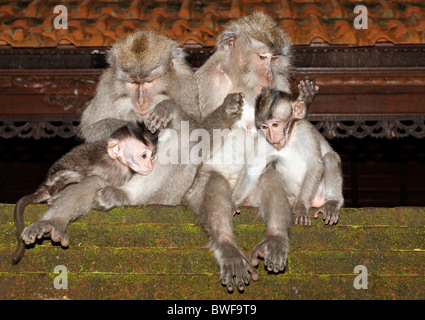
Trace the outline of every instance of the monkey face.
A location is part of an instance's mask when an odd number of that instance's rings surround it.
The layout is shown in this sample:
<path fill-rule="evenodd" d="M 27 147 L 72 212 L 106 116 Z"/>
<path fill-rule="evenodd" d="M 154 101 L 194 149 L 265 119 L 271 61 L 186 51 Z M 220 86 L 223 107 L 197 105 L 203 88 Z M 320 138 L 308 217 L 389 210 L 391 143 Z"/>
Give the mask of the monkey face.
<path fill-rule="evenodd" d="M 262 88 L 272 88 L 274 85 L 274 78 L 273 71 L 274 65 L 280 56 L 276 54 L 272 51 L 268 49 L 264 48 L 259 48 L 261 49 L 254 50 L 252 60 L 255 61 L 256 69 L 255 68 L 258 84 L 255 89 L 257 93 L 261 93 Z"/>
<path fill-rule="evenodd" d="M 155 148 L 151 145 L 146 145 L 140 141 L 135 139 L 125 141 L 126 145 L 123 151 L 123 159 L 125 160 L 125 164 L 133 170 L 133 171 L 142 175 L 148 175 L 153 170 L 154 166 L 154 162 Z"/>
<path fill-rule="evenodd" d="M 129 91 L 130 96 L 132 99 L 134 107 L 139 114 L 143 116 L 147 114 L 149 110 L 154 96 L 155 96 L 161 82 L 161 76 L 158 74 L 153 74 L 149 76 L 141 78 L 137 77 L 128 78 L 125 82 L 125 86 Z"/>
<path fill-rule="evenodd" d="M 242 68 L 242 75 L 244 84 L 249 88 L 252 88 L 257 94 L 261 93 L 262 88 L 270 88 L 274 87 L 275 79 L 273 70 L 280 56 L 273 51 L 263 46 L 262 47 L 251 50 L 249 54 L 244 56 L 244 65 Z"/>
<path fill-rule="evenodd" d="M 107 149 L 109 155 L 112 159 L 116 159 L 122 164 L 128 167 L 135 172 L 143 175 L 147 175 L 153 170 L 154 166 L 154 160 L 155 148 L 152 144 L 146 145 L 141 141 L 133 137 L 128 137 L 123 139 L 117 139 L 113 138 L 109 139 Z"/>
<path fill-rule="evenodd" d="M 287 140 L 284 133 L 286 128 L 287 124 L 283 119 L 279 118 L 274 118 L 258 123 L 258 127 L 262 130 L 265 135 L 268 142 L 274 146 L 277 150 L 281 150 L 285 144 Z"/>

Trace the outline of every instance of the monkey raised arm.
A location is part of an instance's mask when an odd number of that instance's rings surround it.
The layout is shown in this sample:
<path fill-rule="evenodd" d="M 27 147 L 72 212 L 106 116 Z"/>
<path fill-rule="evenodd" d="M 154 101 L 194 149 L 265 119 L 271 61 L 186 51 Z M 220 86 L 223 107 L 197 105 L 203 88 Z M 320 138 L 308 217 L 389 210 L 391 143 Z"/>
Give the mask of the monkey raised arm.
<path fill-rule="evenodd" d="M 242 113 L 242 109 L 244 102 L 244 94 L 240 92 L 238 93 L 229 93 L 225 98 L 222 104 L 215 110 L 210 114 L 200 123 L 200 127 L 204 128 L 208 130 L 215 129 L 230 129 L 236 121 L 240 120 Z"/>
<path fill-rule="evenodd" d="M 315 82 L 308 80 L 301 80 L 298 86 L 299 90 L 299 94 L 296 100 L 292 104 L 293 111 L 296 118 L 302 119 L 306 118 L 310 107 L 314 100 L 315 96 L 319 90 L 319 86 L 315 85 Z"/>

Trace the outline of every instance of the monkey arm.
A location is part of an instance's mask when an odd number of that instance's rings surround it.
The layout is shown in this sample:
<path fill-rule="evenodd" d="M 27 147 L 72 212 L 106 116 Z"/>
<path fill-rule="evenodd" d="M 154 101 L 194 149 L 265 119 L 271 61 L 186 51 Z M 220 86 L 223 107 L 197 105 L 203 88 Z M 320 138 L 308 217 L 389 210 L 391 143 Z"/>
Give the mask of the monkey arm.
<path fill-rule="evenodd" d="M 230 130 L 234 123 L 240 119 L 242 114 L 242 107 L 244 102 L 243 97 L 244 97 L 243 93 L 229 93 L 226 97 L 222 105 L 215 110 L 207 116 L 201 121 L 194 122 L 195 127 L 204 129 L 208 132 L 210 139 L 210 145 L 214 146 L 213 138 L 215 129 L 222 129 L 220 130 L 228 129 Z"/>
<path fill-rule="evenodd" d="M 182 121 L 186 121 L 193 122 L 193 118 L 187 113 L 171 99 L 166 99 L 156 105 L 149 113 L 147 117 L 144 122 L 149 130 L 154 134 L 157 130 L 161 130 L 165 128 L 172 128 L 177 130 L 180 129 L 181 123 Z"/>

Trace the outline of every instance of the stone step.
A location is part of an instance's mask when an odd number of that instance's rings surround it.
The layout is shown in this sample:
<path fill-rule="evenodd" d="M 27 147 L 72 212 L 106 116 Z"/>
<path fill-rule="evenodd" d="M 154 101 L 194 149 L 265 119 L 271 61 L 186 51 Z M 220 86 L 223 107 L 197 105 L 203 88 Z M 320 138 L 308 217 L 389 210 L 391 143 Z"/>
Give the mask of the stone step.
<path fill-rule="evenodd" d="M 219 282 L 219 271 L 211 251 L 206 248 L 208 238 L 204 230 L 197 224 L 194 213 L 181 206 L 141 206 L 116 208 L 108 212 L 93 211 L 87 216 L 70 225 L 67 231 L 70 238 L 70 246 L 65 249 L 45 239 L 28 249 L 19 265 L 11 265 L 11 257 L 17 245 L 13 220 L 13 205 L 0 205 L 0 299 L 243 299 L 425 299 L 425 208 L 379 208 L 343 209 L 339 223 L 335 226 L 324 225 L 321 219 L 314 219 L 312 226 L 294 226 L 291 231 L 291 248 L 286 271 L 277 275 L 268 273 L 261 261 L 258 270 L 261 279 L 248 285 L 244 292 L 229 293 Z M 255 245 L 262 240 L 265 227 L 258 217 L 256 208 L 244 208 L 234 219 L 236 240 L 247 258 Z M 54 282 L 58 274 L 54 274 L 54 268 L 60 265 L 67 268 L 68 289 L 55 289 Z M 47 205 L 30 205 L 26 211 L 25 220 L 27 225 L 37 220 L 47 209 Z M 354 284 L 359 275 L 353 271 L 356 266 L 367 267 L 368 289 L 356 289 Z"/>

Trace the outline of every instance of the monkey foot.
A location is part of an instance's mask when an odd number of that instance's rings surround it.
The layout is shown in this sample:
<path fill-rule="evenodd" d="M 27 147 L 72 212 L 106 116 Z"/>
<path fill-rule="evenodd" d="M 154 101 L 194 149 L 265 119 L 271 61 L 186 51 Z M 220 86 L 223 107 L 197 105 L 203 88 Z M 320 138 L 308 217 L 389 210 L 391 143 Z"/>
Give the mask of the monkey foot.
<path fill-rule="evenodd" d="M 338 201 L 333 200 L 329 200 L 322 206 L 317 209 L 314 214 L 314 218 L 317 218 L 320 212 L 323 214 L 323 219 L 326 225 L 327 224 L 331 224 L 329 225 L 335 224 L 338 222 L 339 218 L 339 214 Z"/>
<path fill-rule="evenodd" d="M 264 258 L 264 264 L 268 271 L 276 273 L 282 272 L 285 268 L 289 251 L 289 246 L 288 241 L 285 241 L 285 238 L 281 236 L 267 236 L 264 240 L 254 247 L 250 257 L 251 263 L 253 266 L 257 266 L 259 262 L 258 258 Z"/>
<path fill-rule="evenodd" d="M 23 232 L 21 237 L 25 244 L 30 244 L 34 243 L 37 239 L 41 239 L 42 237 L 50 234 L 51 240 L 55 242 L 60 242 L 63 247 L 67 247 L 69 244 L 69 240 L 64 230 L 62 230 L 56 226 L 56 223 L 50 220 L 40 220 L 25 228 Z"/>
<path fill-rule="evenodd" d="M 235 278 L 235 282 L 240 292 L 244 291 L 244 287 L 249 284 L 250 278 L 249 272 L 253 280 L 256 281 L 260 278 L 259 277 L 257 270 L 252 266 L 248 260 L 238 248 L 231 244 L 221 244 L 219 249 L 215 250 L 215 254 L 220 265 L 220 277 L 222 284 L 226 286 L 229 292 L 233 292 L 233 278 Z"/>

